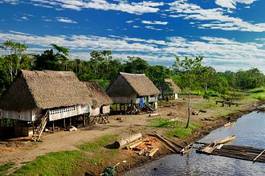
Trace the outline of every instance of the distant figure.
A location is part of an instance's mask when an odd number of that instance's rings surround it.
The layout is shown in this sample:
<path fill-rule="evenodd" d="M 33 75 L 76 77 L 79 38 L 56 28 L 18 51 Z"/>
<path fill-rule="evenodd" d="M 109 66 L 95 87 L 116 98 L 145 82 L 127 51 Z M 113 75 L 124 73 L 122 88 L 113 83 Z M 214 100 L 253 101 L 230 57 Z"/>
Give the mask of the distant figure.
<path fill-rule="evenodd" d="M 140 108 L 144 108 L 145 104 L 144 99 L 142 96 L 140 99 Z"/>

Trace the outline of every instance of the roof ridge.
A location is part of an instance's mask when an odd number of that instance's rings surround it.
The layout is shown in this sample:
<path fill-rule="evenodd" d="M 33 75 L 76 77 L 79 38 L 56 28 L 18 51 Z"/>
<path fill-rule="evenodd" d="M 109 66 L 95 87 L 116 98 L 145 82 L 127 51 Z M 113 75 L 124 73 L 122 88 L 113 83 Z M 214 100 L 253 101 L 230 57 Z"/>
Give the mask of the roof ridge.
<path fill-rule="evenodd" d="M 142 75 L 147 76 L 143 73 L 130 73 L 124 72 L 120 72 L 121 75 L 140 75 L 138 76 Z"/>

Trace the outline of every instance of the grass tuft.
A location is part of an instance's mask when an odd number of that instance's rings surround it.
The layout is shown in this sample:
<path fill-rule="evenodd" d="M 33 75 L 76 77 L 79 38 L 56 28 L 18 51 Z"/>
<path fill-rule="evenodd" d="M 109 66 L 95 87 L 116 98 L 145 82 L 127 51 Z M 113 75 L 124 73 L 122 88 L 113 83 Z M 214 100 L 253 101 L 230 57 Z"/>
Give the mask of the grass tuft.
<path fill-rule="evenodd" d="M 85 143 L 79 146 L 78 148 L 81 150 L 88 152 L 95 152 L 101 149 L 105 146 L 108 145 L 113 142 L 117 139 L 117 136 L 115 135 L 106 135 L 104 136 L 103 136 L 99 138 L 92 142 Z"/>
<path fill-rule="evenodd" d="M 15 163 L 10 162 L 6 163 L 2 165 L 0 165 L 0 176 L 5 175 L 8 170 L 14 166 L 14 164 Z"/>
<path fill-rule="evenodd" d="M 160 128 L 165 128 L 165 135 L 168 137 L 175 137 L 184 138 L 192 134 L 195 129 L 199 127 L 200 126 L 194 123 L 190 123 L 189 128 L 185 128 L 186 124 L 184 122 L 178 121 L 171 121 L 168 119 L 161 118 L 157 118 L 152 120 L 151 119 L 150 125 L 151 127 Z"/>

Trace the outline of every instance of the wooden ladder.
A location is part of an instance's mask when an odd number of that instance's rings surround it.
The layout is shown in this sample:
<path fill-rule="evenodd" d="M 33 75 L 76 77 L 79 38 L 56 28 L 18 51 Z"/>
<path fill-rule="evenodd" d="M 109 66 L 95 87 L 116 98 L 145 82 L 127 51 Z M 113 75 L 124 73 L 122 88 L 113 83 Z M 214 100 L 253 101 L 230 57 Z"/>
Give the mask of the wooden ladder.
<path fill-rule="evenodd" d="M 45 128 L 48 121 L 48 116 L 49 118 L 47 111 L 46 113 L 42 118 L 41 116 L 39 125 L 34 132 L 32 139 L 34 141 L 40 141 L 40 138 Z"/>

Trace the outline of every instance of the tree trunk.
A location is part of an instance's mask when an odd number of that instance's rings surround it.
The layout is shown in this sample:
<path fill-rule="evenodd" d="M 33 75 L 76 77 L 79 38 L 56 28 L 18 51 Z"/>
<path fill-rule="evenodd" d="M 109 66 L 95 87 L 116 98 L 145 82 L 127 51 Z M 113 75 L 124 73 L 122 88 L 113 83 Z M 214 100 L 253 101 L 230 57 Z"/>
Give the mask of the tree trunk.
<path fill-rule="evenodd" d="M 190 119 L 191 115 L 191 94 L 189 90 L 188 106 L 188 116 L 187 123 L 185 128 L 189 128 Z"/>

